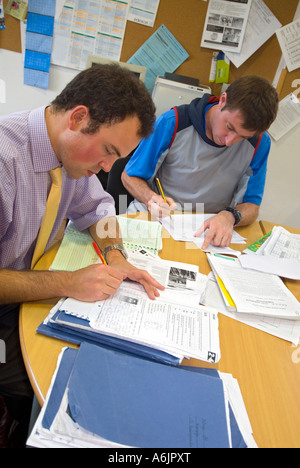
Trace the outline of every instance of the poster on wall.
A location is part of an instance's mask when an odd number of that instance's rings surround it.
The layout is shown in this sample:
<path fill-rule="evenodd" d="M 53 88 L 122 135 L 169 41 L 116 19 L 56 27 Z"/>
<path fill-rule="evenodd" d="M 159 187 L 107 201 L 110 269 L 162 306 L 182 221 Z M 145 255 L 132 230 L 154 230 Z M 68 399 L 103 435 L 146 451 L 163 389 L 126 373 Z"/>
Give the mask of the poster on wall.
<path fill-rule="evenodd" d="M 51 63 L 58 65 L 81 70 L 86 68 L 87 59 L 88 55 L 95 55 L 117 61 L 119 61 L 122 48 L 128 14 L 129 0 L 115 0 L 112 2 L 109 0 L 99 0 L 98 2 L 87 0 L 66 0 L 55 20 L 53 46 Z"/>
<path fill-rule="evenodd" d="M 242 46 L 246 28 L 252 0 L 210 0 L 208 7 L 203 34 L 202 38 L 201 47 L 211 48 L 221 50 L 225 52 L 230 51 L 240 53 Z"/>

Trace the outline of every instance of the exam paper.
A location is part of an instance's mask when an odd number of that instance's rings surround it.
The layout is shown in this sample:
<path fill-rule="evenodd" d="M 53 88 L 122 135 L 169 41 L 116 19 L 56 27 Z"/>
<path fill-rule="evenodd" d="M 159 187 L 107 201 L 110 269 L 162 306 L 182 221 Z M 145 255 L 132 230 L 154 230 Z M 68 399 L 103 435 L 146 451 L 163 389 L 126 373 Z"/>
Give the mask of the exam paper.
<path fill-rule="evenodd" d="M 241 265 L 246 268 L 271 274 L 277 275 L 284 278 L 295 280 L 300 280 L 300 261 L 295 258 L 280 258 L 274 257 L 270 255 L 266 256 L 262 255 L 242 255 L 240 258 Z"/>
<path fill-rule="evenodd" d="M 208 281 L 204 300 L 203 304 L 210 308 L 214 309 L 224 315 L 247 325 L 292 343 L 297 347 L 299 343 L 300 333 L 300 321 L 292 320 L 285 320 L 285 319 L 268 316 L 262 316 L 228 311 L 224 302 L 215 278 L 212 272 L 208 276 Z"/>
<path fill-rule="evenodd" d="M 184 304 L 177 303 L 175 294 L 172 300 L 162 295 L 154 301 L 150 300 L 141 286 L 124 281 L 115 295 L 103 301 L 99 301 L 91 304 L 69 299 L 59 304 L 59 309 L 67 313 L 89 321 L 91 328 L 97 332 L 120 338 L 161 350 L 180 358 L 188 357 L 216 363 L 220 358 L 218 323 L 216 311 L 200 305 L 188 305 L 187 299 Z"/>
<path fill-rule="evenodd" d="M 289 232 L 281 226 L 275 226 L 272 231 L 272 233 L 266 241 L 258 251 L 258 255 L 270 256 L 283 259 L 297 259 L 300 261 L 300 234 L 293 234 Z"/>
<path fill-rule="evenodd" d="M 276 275 L 293 280 L 300 280 L 300 234 L 293 234 L 289 232 L 281 226 L 275 226 L 272 231 L 272 232 L 265 236 L 265 240 L 257 251 L 252 255 L 241 256 L 240 261 L 243 267 Z"/>
<path fill-rule="evenodd" d="M 175 214 L 170 217 L 166 217 L 159 220 L 165 228 L 170 234 L 174 240 L 178 241 L 193 242 L 200 250 L 205 238 L 205 233 L 199 237 L 193 236 L 202 225 L 204 221 L 215 215 L 213 214 L 198 214 Z M 209 245 L 206 251 L 211 252 L 232 254 L 237 256 L 241 253 L 230 248 L 217 247 Z M 245 239 L 236 232 L 234 230 L 231 243 L 241 244 L 245 244 Z"/>
<path fill-rule="evenodd" d="M 252 313 L 258 315 L 267 315 L 279 318 L 300 320 L 300 305 L 295 296 L 291 293 L 278 276 L 257 271 L 246 269 L 241 266 L 239 259 L 222 256 L 207 254 L 209 262 L 212 266 L 214 273 L 221 278 L 236 307 L 236 311 L 240 313 Z"/>

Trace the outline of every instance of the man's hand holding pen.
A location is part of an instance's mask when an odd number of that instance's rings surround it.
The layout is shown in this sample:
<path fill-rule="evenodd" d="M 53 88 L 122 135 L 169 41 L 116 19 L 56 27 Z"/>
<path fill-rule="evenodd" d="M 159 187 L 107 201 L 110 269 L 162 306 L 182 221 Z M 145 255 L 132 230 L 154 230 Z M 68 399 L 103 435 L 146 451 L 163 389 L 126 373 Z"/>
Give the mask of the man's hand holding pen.
<path fill-rule="evenodd" d="M 173 199 L 166 196 L 165 201 L 162 196 L 156 194 L 151 197 L 151 198 L 148 203 L 148 209 L 151 213 L 153 215 L 158 218 L 163 218 L 171 215 L 173 211 L 175 211 L 177 207 L 177 206 Z"/>

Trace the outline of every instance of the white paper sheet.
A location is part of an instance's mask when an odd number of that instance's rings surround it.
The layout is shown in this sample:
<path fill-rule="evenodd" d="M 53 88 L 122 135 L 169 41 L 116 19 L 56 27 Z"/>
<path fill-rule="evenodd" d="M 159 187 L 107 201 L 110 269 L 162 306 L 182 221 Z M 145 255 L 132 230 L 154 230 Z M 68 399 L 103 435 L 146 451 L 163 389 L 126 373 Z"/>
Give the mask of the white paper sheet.
<path fill-rule="evenodd" d="M 242 45 L 252 0 L 235 1 L 225 0 L 210 0 L 207 13 L 201 45 L 203 47 L 219 49 L 225 52 L 230 51 L 241 52 Z"/>
<path fill-rule="evenodd" d="M 281 24 L 262 0 L 252 0 L 252 4 L 242 47 L 240 54 L 233 52 L 227 52 L 226 55 L 234 65 L 238 68 L 270 38 L 281 26 Z"/>
<path fill-rule="evenodd" d="M 285 60 L 288 68 L 289 72 L 296 70 L 300 67 L 300 18 L 283 27 L 276 32 L 279 43 Z"/>

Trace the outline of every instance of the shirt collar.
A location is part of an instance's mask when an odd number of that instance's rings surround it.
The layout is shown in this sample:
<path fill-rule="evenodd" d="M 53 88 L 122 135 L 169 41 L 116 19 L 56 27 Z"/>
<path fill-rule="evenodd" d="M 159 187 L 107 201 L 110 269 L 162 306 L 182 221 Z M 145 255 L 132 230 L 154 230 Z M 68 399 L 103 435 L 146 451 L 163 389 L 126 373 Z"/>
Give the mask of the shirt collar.
<path fill-rule="evenodd" d="M 49 137 L 46 124 L 45 117 L 45 106 L 32 110 L 29 115 L 29 126 L 31 150 L 33 166 L 35 172 L 46 172 L 59 166 L 60 164 L 52 147 Z"/>

